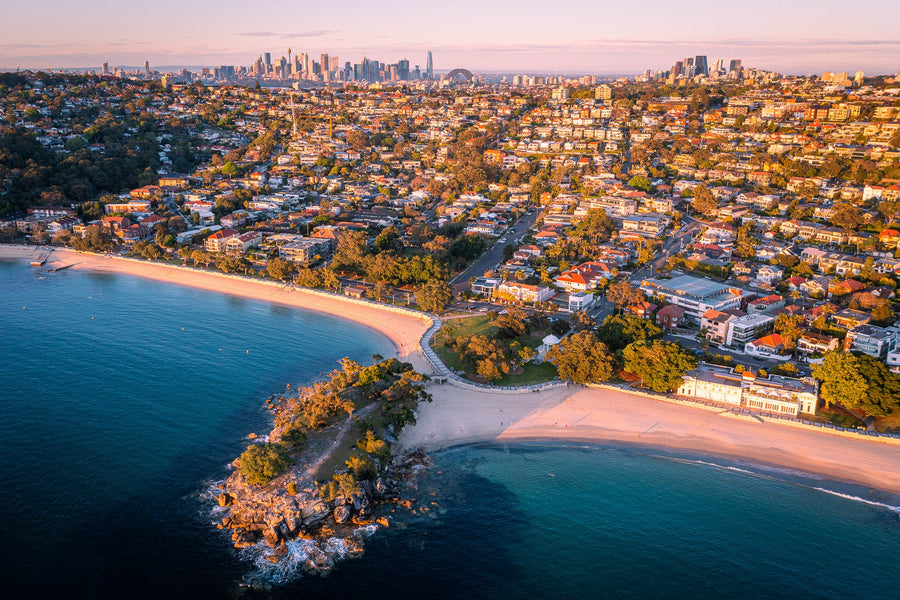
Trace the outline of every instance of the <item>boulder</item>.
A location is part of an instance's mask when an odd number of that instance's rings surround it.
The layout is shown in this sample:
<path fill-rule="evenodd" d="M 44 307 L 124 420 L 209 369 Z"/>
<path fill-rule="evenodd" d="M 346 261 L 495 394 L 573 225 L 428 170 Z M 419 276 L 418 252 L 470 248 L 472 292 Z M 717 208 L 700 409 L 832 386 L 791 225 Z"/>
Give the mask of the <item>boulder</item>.
<path fill-rule="evenodd" d="M 273 548 L 278 546 L 280 539 L 278 533 L 274 529 L 266 527 L 263 531 L 263 536 L 267 543 Z"/>
<path fill-rule="evenodd" d="M 216 498 L 219 505 L 225 507 L 230 506 L 234 501 L 234 497 L 228 493 L 223 492 L 218 494 Z"/>
<path fill-rule="evenodd" d="M 352 513 L 350 508 L 346 505 L 342 505 L 335 508 L 333 513 L 335 522 L 339 524 L 342 524 L 346 522 L 350 519 Z"/>

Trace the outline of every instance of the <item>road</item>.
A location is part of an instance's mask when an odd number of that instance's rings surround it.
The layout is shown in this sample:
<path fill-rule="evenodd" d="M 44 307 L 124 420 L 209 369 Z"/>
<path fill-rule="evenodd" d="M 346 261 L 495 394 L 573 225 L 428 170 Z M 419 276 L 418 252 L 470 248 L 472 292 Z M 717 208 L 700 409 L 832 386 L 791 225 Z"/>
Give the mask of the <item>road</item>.
<path fill-rule="evenodd" d="M 499 265 L 503 258 L 503 248 L 508 245 L 517 245 L 528 232 L 538 219 L 539 212 L 536 208 L 533 211 L 524 215 L 498 239 L 494 243 L 486 252 L 471 265 L 450 282 L 455 296 L 468 289 L 470 278 L 480 276 Z"/>
<path fill-rule="evenodd" d="M 681 251 L 695 237 L 702 227 L 702 223 L 684 214 L 682 218 L 683 225 L 680 230 L 670 237 L 663 245 L 656 258 L 634 272 L 631 278 L 632 282 L 638 284 L 647 277 L 651 276 L 666 264 L 671 256 Z"/>

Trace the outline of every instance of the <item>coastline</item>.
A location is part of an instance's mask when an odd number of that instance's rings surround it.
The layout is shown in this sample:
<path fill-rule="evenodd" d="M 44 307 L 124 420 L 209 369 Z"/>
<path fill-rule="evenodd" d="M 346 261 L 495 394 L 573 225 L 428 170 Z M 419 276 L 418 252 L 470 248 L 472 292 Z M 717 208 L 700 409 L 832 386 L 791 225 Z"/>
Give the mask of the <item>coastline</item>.
<path fill-rule="evenodd" d="M 360 303 L 338 296 L 324 296 L 299 288 L 284 288 L 270 281 L 259 281 L 170 265 L 114 256 L 83 253 L 69 249 L 53 248 L 46 265 L 104 273 L 118 273 L 181 285 L 328 314 L 374 329 L 391 340 L 397 351 L 397 358 L 412 363 L 419 372 L 431 373 L 431 369 L 419 347 L 419 340 L 430 324 L 424 315 L 420 318 L 391 311 L 370 303 Z M 50 251 L 50 247 L 37 247 L 0 245 L 0 259 L 33 259 Z"/>
<path fill-rule="evenodd" d="M 556 441 L 600 444 L 609 443 L 687 451 L 767 466 L 786 468 L 900 495 L 900 446 L 871 440 L 846 438 L 815 431 L 738 419 L 730 416 L 609 390 L 589 389 L 576 386 L 514 396 L 460 389 L 444 384 L 431 384 L 428 389 L 435 401 L 419 405 L 416 425 L 405 428 L 399 440 L 403 448 L 423 447 L 432 450 L 473 443 L 494 443 Z"/>
<path fill-rule="evenodd" d="M 689 451 L 759 464 L 790 468 L 900 495 L 900 446 L 866 439 L 850 439 L 815 431 L 752 421 L 612 390 L 561 387 L 535 393 L 503 394 L 432 383 L 427 387 L 435 402 L 420 404 L 417 425 L 406 427 L 399 440 L 403 449 L 423 448 L 430 450 L 473 443 L 552 441 L 623 444 Z M 301 290 L 283 289 L 263 282 L 111 256 L 96 255 L 55 248 L 48 262 L 54 266 L 101 272 L 120 273 L 326 313 L 378 330 L 393 342 L 401 359 L 412 363 L 419 372 L 431 373 L 431 368 L 417 344 L 430 324 L 423 318 L 400 314 L 371 305 L 362 305 L 345 298 L 319 295 Z M 50 248 L 0 245 L 0 258 L 34 259 Z"/>

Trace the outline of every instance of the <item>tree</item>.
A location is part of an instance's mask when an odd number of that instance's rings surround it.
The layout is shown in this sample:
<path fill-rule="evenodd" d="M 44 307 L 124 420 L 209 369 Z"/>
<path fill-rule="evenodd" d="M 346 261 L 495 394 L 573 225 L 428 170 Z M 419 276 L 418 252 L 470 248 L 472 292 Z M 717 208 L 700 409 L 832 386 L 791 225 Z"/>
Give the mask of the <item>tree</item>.
<path fill-rule="evenodd" d="M 606 294 L 606 298 L 620 309 L 624 306 L 643 300 L 643 293 L 632 285 L 627 279 L 621 279 L 610 284 L 607 289 Z"/>
<path fill-rule="evenodd" d="M 628 185 L 633 188 L 646 192 L 650 192 L 652 188 L 651 182 L 645 177 L 641 175 L 637 175 L 628 180 Z"/>
<path fill-rule="evenodd" d="M 841 350 L 834 350 L 825 354 L 822 363 L 812 365 L 812 376 L 820 381 L 820 394 L 827 406 L 838 403 L 848 408 L 861 410 L 872 416 L 885 416 L 900 406 L 900 376 L 890 372 L 882 361 L 860 353 L 848 353 Z"/>
<path fill-rule="evenodd" d="M 900 201 L 892 201 L 886 200 L 879 203 L 877 207 L 879 211 L 884 217 L 885 221 L 888 226 L 892 225 L 897 214 L 900 213 Z M 898 130 L 898 135 L 900 135 L 900 130 Z"/>
<path fill-rule="evenodd" d="M 292 463 L 285 447 L 279 443 L 265 443 L 252 445 L 240 455 L 239 471 L 251 485 L 264 485 L 285 471 Z"/>
<path fill-rule="evenodd" d="M 416 301 L 421 309 L 428 312 L 438 312 L 442 311 L 452 298 L 452 292 L 446 281 L 432 280 L 419 287 L 415 294 Z"/>
<path fill-rule="evenodd" d="M 369 136 L 364 132 L 360 130 L 354 129 L 347 134 L 346 139 L 347 143 L 351 145 L 356 151 L 361 151 L 369 146 Z"/>
<path fill-rule="evenodd" d="M 275 279 L 282 280 L 288 279 L 295 271 L 293 262 L 276 256 L 267 262 L 266 269 L 267 274 Z"/>
<path fill-rule="evenodd" d="M 864 221 L 863 213 L 858 207 L 845 203 L 839 203 L 834 206 L 834 213 L 830 219 L 833 224 L 845 230 L 849 231 L 857 229 Z"/>
<path fill-rule="evenodd" d="M 614 351 L 620 350 L 632 343 L 660 337 L 663 333 L 662 329 L 654 324 L 651 320 L 642 318 L 635 315 L 611 315 L 606 317 L 602 324 L 598 328 L 598 337 Z"/>
<path fill-rule="evenodd" d="M 622 352 L 625 370 L 641 377 L 643 385 L 657 392 L 668 392 L 676 388 L 682 383 L 684 374 L 696 366 L 696 359 L 678 343 L 659 340 L 635 342 L 626 347 Z"/>
<path fill-rule="evenodd" d="M 379 301 L 383 301 L 391 291 L 391 287 L 386 281 L 382 280 L 377 280 L 372 289 L 372 296 L 375 300 Z"/>
<path fill-rule="evenodd" d="M 573 329 L 577 332 L 588 330 L 592 329 L 595 325 L 594 321 L 587 312 L 583 310 L 580 310 L 571 315 L 570 320 Z"/>
<path fill-rule="evenodd" d="M 783 313 L 777 316 L 774 325 L 775 331 L 779 333 L 783 340 L 785 349 L 791 351 L 795 349 L 797 341 L 803 332 L 800 327 L 805 322 L 805 318 L 800 315 L 791 315 Z"/>
<path fill-rule="evenodd" d="M 701 183 L 693 188 L 693 197 L 692 206 L 694 210 L 707 216 L 715 215 L 718 207 L 718 203 L 712 193 L 706 185 Z"/>
<path fill-rule="evenodd" d="M 615 358 L 606 344 L 602 343 L 594 333 L 586 331 L 571 335 L 549 350 L 546 355 L 547 359 L 556 366 L 560 377 L 578 383 L 591 383 L 610 380 L 614 372 Z"/>
<path fill-rule="evenodd" d="M 366 232 L 361 231 L 356 231 L 343 234 L 339 239 L 332 263 L 332 267 L 337 271 L 347 271 L 362 272 L 366 264 L 366 257 L 368 253 Z"/>
<path fill-rule="evenodd" d="M 527 317 L 526 313 L 520 308 L 511 305 L 507 310 L 505 314 L 501 315 L 496 319 L 495 324 L 500 328 L 497 333 L 498 337 L 507 338 L 515 338 L 526 334 L 528 330 L 526 321 Z"/>

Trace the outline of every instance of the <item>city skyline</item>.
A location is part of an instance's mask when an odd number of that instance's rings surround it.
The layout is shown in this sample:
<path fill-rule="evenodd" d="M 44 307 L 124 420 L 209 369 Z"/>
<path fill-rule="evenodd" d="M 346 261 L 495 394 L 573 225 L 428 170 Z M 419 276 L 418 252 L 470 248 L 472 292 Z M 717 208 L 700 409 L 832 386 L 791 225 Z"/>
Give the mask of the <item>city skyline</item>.
<path fill-rule="evenodd" d="M 751 7 L 731 8 L 704 0 L 693 3 L 690 10 L 674 10 L 663 0 L 651 0 L 635 8 L 610 3 L 572 2 L 564 13 L 549 13 L 536 3 L 497 2 L 487 6 L 466 0 L 456 3 L 453 10 L 401 1 L 372 5 L 348 2 L 348 18 L 337 19 L 327 6 L 275 6 L 251 12 L 238 0 L 224 0 L 214 14 L 196 2 L 161 1 L 152 13 L 134 2 L 112 15 L 95 0 L 75 7 L 56 0 L 38 0 L 36 4 L 11 6 L 0 30 L 0 68 L 87 68 L 102 64 L 140 66 L 149 61 L 151 66 L 248 64 L 263 50 L 279 56 L 289 48 L 312 54 L 331 52 L 354 61 L 372 55 L 391 62 L 405 58 L 424 69 L 427 51 L 434 52 L 436 73 L 460 67 L 487 72 L 633 73 L 668 69 L 674 56 L 742 57 L 745 64 L 787 73 L 815 73 L 827 70 L 893 74 L 900 68 L 900 39 L 888 17 L 897 10 L 889 0 L 869 0 L 858 3 L 850 15 L 834 1 L 784 3 L 762 0 Z"/>

